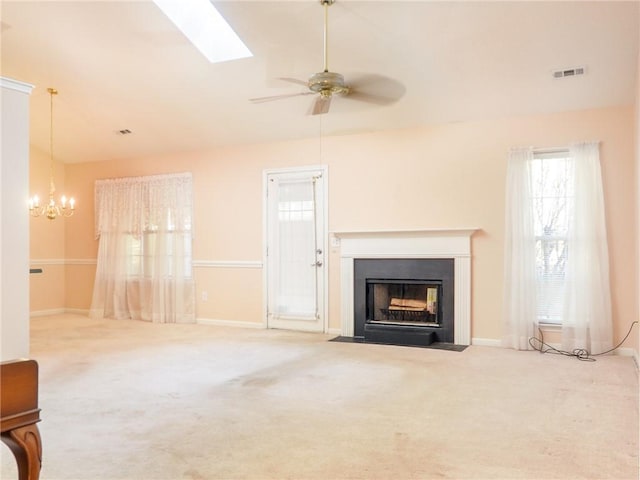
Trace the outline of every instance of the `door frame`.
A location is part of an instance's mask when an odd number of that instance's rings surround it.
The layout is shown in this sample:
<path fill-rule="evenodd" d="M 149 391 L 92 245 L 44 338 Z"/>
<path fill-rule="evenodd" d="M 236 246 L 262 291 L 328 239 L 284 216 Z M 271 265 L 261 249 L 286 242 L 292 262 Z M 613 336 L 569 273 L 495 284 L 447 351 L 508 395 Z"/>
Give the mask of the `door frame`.
<path fill-rule="evenodd" d="M 269 279 L 267 251 L 268 241 L 268 176 L 274 174 L 293 174 L 307 172 L 315 172 L 320 171 L 323 177 L 322 188 L 323 201 L 324 206 L 320 223 L 322 227 L 323 231 L 321 246 L 323 253 L 323 269 L 322 288 L 323 294 L 321 298 L 323 315 L 322 322 L 322 333 L 327 333 L 329 324 L 328 314 L 329 300 L 328 280 L 329 276 L 328 225 L 328 165 L 311 165 L 307 166 L 290 167 L 267 169 L 263 169 L 263 190 L 262 194 L 263 226 L 262 242 L 263 288 L 263 318 L 262 323 L 264 328 L 268 328 L 268 283 Z"/>

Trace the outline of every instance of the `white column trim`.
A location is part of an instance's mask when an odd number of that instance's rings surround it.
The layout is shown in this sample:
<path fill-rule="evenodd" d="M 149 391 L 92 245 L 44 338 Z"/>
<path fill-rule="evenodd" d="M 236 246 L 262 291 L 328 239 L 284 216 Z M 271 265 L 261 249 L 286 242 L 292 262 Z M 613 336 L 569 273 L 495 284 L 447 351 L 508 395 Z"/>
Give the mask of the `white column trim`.
<path fill-rule="evenodd" d="M 34 85 L 6 77 L 0 77 L 1 87 L 17 91 L 21 93 L 31 94 L 34 87 Z"/>
<path fill-rule="evenodd" d="M 469 345 L 471 342 L 471 266 L 470 257 L 466 255 L 458 255 L 454 257 L 454 343 L 460 345 Z"/>
<path fill-rule="evenodd" d="M 354 257 L 341 257 L 341 326 L 342 336 L 349 337 L 354 337 Z"/>

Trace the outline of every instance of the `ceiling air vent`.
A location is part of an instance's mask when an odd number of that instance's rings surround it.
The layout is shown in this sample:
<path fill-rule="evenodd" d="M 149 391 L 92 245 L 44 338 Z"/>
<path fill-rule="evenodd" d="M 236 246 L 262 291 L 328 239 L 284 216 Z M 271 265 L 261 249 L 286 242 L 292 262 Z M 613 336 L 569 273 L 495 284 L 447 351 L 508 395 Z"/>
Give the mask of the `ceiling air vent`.
<path fill-rule="evenodd" d="M 553 78 L 560 78 L 576 76 L 584 75 L 586 72 L 586 67 L 580 66 L 582 67 L 576 67 L 572 68 L 553 71 Z"/>

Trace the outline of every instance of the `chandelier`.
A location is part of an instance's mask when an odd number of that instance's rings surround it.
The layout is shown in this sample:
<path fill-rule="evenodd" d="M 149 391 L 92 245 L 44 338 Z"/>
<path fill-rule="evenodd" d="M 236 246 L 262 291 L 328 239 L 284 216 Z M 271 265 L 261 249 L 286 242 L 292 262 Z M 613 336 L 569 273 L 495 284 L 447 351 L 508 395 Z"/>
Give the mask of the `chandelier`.
<path fill-rule="evenodd" d="M 34 217 L 45 216 L 52 221 L 59 216 L 64 217 L 69 217 L 73 215 L 75 211 L 75 202 L 74 198 L 67 199 L 64 195 L 60 198 L 60 203 L 56 203 L 54 197 L 55 189 L 54 178 L 53 133 L 53 96 L 58 94 L 57 90 L 53 88 L 46 89 L 50 95 L 50 186 L 49 199 L 48 204 L 40 205 L 40 198 L 36 195 L 29 200 L 29 214 Z"/>

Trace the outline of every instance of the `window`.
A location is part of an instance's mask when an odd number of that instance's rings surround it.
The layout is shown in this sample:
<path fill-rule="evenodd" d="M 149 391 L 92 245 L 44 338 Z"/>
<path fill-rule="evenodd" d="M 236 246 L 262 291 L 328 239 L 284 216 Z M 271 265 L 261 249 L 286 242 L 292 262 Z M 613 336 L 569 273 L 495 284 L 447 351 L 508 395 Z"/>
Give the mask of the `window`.
<path fill-rule="evenodd" d="M 181 275 L 185 278 L 192 278 L 192 237 L 190 217 L 186 215 L 183 227 L 178 230 L 168 214 L 166 226 L 162 229 L 157 226 L 149 226 L 139 235 L 129 234 L 125 236 L 126 247 L 127 275 L 131 278 L 139 277 L 144 278 L 151 278 L 159 275 L 169 278 L 176 275 L 176 262 L 182 263 Z M 175 248 L 178 244 L 182 248 Z"/>
<path fill-rule="evenodd" d="M 568 253 L 567 238 L 572 206 L 573 186 L 571 163 L 567 151 L 559 151 L 551 153 L 534 154 L 529 166 L 534 227 L 536 270 L 536 308 L 538 322 L 557 324 L 562 322 L 566 262 Z"/>
<path fill-rule="evenodd" d="M 505 227 L 504 313 L 505 325 L 504 345 L 523 350 L 531 348 L 528 340 L 534 336 L 540 324 L 558 324 L 561 328 L 562 349 L 568 351 L 579 348 L 595 352 L 611 349 L 613 337 L 606 224 L 598 142 L 573 143 L 569 148 L 540 151 L 529 147 L 510 149 L 507 169 Z"/>
<path fill-rule="evenodd" d="M 97 318 L 129 318 L 159 322 L 172 322 L 191 323 L 195 321 L 195 287 L 192 272 L 192 228 L 193 208 L 192 178 L 190 173 L 132 177 L 100 180 L 96 181 L 95 199 L 96 235 L 99 239 L 98 258 L 90 316 Z"/>
<path fill-rule="evenodd" d="M 312 200 L 301 200 L 291 201 L 285 200 L 278 203 L 278 219 L 282 222 L 298 222 L 303 221 L 310 222 L 314 220 L 314 204 Z"/>

